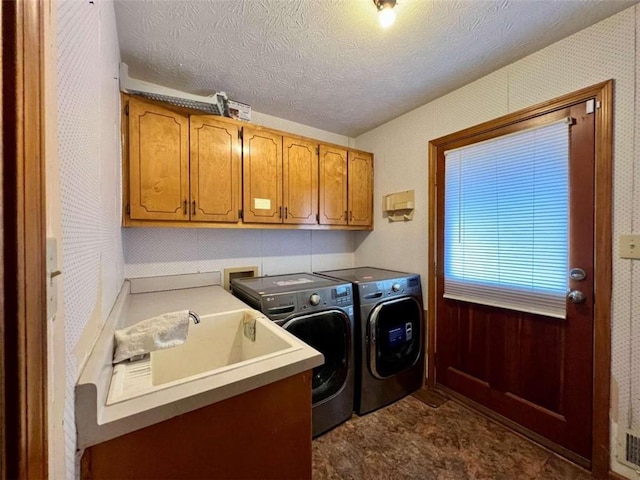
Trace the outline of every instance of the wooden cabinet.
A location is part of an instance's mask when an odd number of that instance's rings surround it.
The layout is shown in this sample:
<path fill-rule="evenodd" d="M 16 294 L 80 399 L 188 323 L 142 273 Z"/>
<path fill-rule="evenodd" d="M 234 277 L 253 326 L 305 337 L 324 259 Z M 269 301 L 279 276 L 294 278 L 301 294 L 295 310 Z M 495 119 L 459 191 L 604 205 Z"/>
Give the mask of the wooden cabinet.
<path fill-rule="evenodd" d="M 368 153 L 328 144 L 321 144 L 315 140 L 251 125 L 227 118 L 200 114 L 196 111 L 123 94 L 124 169 L 123 174 L 123 214 L 125 226 L 286 228 L 370 230 L 373 225 L 373 155 Z"/>
<path fill-rule="evenodd" d="M 311 370 L 261 387 L 231 398 L 112 439 L 84 449 L 81 461 L 81 479 L 101 479 L 311 479 L 312 467 L 312 423 Z"/>
<path fill-rule="evenodd" d="M 320 196 L 319 218 L 321 224 L 336 225 L 371 226 L 373 222 L 373 154 L 352 150 L 342 149 L 324 145 L 320 145 Z"/>
<path fill-rule="evenodd" d="M 132 99 L 129 104 L 129 150 L 130 216 L 135 219 L 172 220 L 184 220 L 189 218 L 187 204 L 189 200 L 189 137 L 188 118 L 165 108 Z"/>
<path fill-rule="evenodd" d="M 244 214 L 243 218 L 245 222 L 274 223 L 282 223 L 282 136 L 261 129 L 245 128 L 243 134 L 243 187 L 244 191 L 243 206 Z"/>
<path fill-rule="evenodd" d="M 348 151 L 348 207 L 349 213 L 348 224 L 356 226 L 365 226 L 372 225 L 373 219 L 373 155 L 371 154 L 358 151 Z"/>
<path fill-rule="evenodd" d="M 240 144 L 238 127 L 205 115 L 184 115 L 151 103 L 132 98 L 129 101 L 129 217 L 135 220 L 171 220 L 203 222 L 237 222 L 239 217 L 240 187 Z"/>
<path fill-rule="evenodd" d="M 318 166 L 317 145 L 307 140 L 283 136 L 264 129 L 245 128 L 243 135 L 243 153 L 244 221 L 259 223 L 317 224 L 318 192 Z"/>
<path fill-rule="evenodd" d="M 320 144 L 320 169 L 319 218 L 321 224 L 330 225 L 347 225 L 348 213 L 348 207 L 347 196 L 348 192 L 347 175 L 347 150 Z"/>
<path fill-rule="evenodd" d="M 192 115 L 190 119 L 190 144 L 191 221 L 206 222 L 237 222 L 239 218 L 241 184 L 240 179 L 241 161 L 240 157 L 241 147 L 239 137 L 238 127 L 222 122 L 211 116 L 198 116 Z"/>
<path fill-rule="evenodd" d="M 317 224 L 318 200 L 318 145 L 309 141 L 295 138 L 283 137 L 283 187 L 284 223 L 295 224 Z"/>

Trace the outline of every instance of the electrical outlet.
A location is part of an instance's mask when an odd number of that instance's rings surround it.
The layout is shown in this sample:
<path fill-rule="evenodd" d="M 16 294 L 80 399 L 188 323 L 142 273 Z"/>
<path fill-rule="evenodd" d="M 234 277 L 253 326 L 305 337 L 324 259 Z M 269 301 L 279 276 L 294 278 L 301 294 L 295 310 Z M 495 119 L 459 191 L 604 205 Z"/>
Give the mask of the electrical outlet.
<path fill-rule="evenodd" d="M 622 258 L 636 259 L 640 259 L 640 235 L 621 235 L 619 238 L 619 256 Z"/>

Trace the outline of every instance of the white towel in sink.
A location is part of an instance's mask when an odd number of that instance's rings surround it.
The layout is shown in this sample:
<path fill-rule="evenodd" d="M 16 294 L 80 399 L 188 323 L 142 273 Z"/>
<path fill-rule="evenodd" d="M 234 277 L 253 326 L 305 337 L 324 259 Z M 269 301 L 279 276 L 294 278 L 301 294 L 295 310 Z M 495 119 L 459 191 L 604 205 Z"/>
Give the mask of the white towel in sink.
<path fill-rule="evenodd" d="M 142 321 L 130 327 L 115 331 L 115 349 L 113 363 L 117 363 L 135 356 L 145 354 L 153 351 L 172 347 L 183 344 L 187 338 L 189 326 L 189 310 L 168 313 Z"/>

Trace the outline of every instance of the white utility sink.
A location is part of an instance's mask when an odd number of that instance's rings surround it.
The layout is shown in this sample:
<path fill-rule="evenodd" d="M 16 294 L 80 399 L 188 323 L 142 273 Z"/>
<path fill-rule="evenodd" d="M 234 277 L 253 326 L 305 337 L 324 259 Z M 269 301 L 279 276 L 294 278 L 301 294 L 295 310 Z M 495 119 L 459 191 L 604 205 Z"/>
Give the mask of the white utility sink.
<path fill-rule="evenodd" d="M 274 356 L 297 346 L 289 341 L 288 337 L 281 334 L 282 330 L 258 312 L 251 310 L 239 310 L 217 314 L 203 316 L 199 324 L 190 324 L 186 342 L 179 346 L 151 352 L 151 381 L 154 386 L 183 379 L 207 372 L 215 374 L 230 368 L 236 368 Z"/>
<path fill-rule="evenodd" d="M 311 348 L 265 317 L 258 311 L 250 309 L 239 309 L 216 314 L 203 315 L 199 324 L 190 324 L 186 342 L 181 345 L 153 352 L 146 359 L 130 362 L 122 362 L 114 366 L 106 404 L 111 405 L 155 392 L 162 389 L 171 388 L 207 377 L 216 377 L 216 385 L 223 385 L 246 379 L 263 371 L 285 365 L 288 360 L 284 360 L 274 363 L 276 359 Z"/>

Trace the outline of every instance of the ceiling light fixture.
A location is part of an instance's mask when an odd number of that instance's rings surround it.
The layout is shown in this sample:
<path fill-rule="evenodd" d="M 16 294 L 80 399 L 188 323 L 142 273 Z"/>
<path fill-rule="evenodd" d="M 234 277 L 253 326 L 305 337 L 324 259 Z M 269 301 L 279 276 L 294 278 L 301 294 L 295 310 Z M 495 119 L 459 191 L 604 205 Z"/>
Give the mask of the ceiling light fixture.
<path fill-rule="evenodd" d="M 379 13 L 379 20 L 380 24 L 384 29 L 390 26 L 395 22 L 396 15 L 393 9 L 396 5 L 396 0 L 373 0 L 374 3 Z"/>

